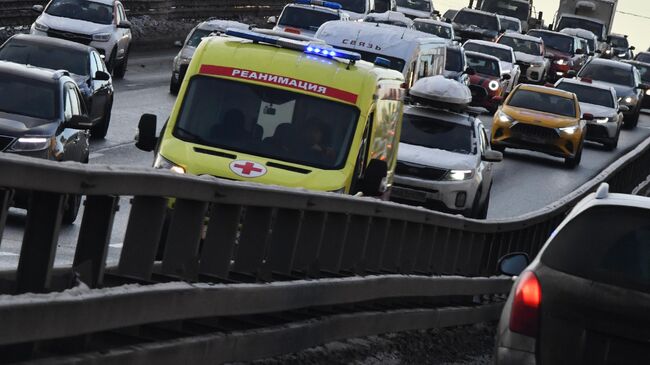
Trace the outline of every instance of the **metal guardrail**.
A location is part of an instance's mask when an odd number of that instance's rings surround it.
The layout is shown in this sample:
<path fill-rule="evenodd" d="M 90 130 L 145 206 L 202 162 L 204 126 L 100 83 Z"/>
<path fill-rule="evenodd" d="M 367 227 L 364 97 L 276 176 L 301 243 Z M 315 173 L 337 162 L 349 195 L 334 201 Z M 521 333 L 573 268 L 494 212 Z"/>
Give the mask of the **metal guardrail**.
<path fill-rule="evenodd" d="M 204 19 L 210 17 L 239 18 L 243 16 L 260 16 L 277 15 L 288 1 L 284 0 L 122 0 L 129 16 L 141 16 L 145 15 L 160 19 Z M 36 18 L 37 14 L 31 10 L 33 5 L 44 5 L 49 1 L 39 0 L 1 0 L 0 5 L 0 26 L 11 26 L 30 25 Z"/>
<path fill-rule="evenodd" d="M 0 359 L 67 359 L 70 352 L 88 362 L 160 360 L 167 364 L 179 359 L 171 354 L 199 353 L 189 357 L 199 363 L 246 360 L 300 349 L 334 339 L 392 331 L 496 319 L 510 280 L 489 277 L 495 274 L 497 259 L 508 252 L 521 251 L 534 255 L 573 205 L 605 180 L 614 192 L 629 192 L 650 174 L 650 139 L 643 142 L 570 195 L 545 208 L 513 220 L 479 221 L 371 199 L 180 175 L 151 169 L 56 163 L 10 155 L 0 157 L 0 232 L 4 225 L 13 193 L 29 192 L 31 196 L 18 268 L 0 273 Z M 87 196 L 73 264 L 53 269 L 63 207 L 68 193 Z M 106 268 L 106 257 L 119 197 L 133 197 L 119 264 Z M 236 340 L 240 345 L 218 358 L 214 349 L 227 349 Z M 176 197 L 174 213 L 168 216 L 167 197 Z M 156 260 L 159 242 L 166 242 L 161 262 Z M 298 339 L 287 346 L 284 334 Z M 162 232 L 166 219 L 169 229 Z"/>

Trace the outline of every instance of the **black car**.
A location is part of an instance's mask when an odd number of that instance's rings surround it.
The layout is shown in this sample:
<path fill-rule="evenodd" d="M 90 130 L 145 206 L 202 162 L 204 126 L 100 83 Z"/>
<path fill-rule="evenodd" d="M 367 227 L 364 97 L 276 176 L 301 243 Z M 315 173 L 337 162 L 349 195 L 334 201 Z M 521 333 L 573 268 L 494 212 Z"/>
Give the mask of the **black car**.
<path fill-rule="evenodd" d="M 650 63 L 650 52 L 640 52 L 635 56 L 634 60 L 639 62 Z"/>
<path fill-rule="evenodd" d="M 650 198 L 608 193 L 607 186 L 603 184 L 597 192 L 585 198 L 553 233 L 533 262 L 527 266 L 527 255 L 514 253 L 500 259 L 499 268 L 503 274 L 518 276 L 503 310 L 498 329 L 494 361 L 496 365 L 525 364 L 648 364 L 650 351 Z"/>
<path fill-rule="evenodd" d="M 642 83 L 639 71 L 631 64 L 618 61 L 610 60 L 599 58 L 591 58 L 578 73 L 578 77 L 598 81 L 614 88 L 619 99 L 619 104 L 628 107 L 629 111 L 623 113 L 625 118 L 625 126 L 631 128 L 636 128 L 647 87 Z"/>
<path fill-rule="evenodd" d="M 0 152 L 11 153 L 57 161 L 75 161 L 85 163 L 89 160 L 89 134 L 87 130 L 91 124 L 87 114 L 82 95 L 75 81 L 67 71 L 55 71 L 0 61 Z M 69 196 L 63 216 L 63 223 L 72 224 L 77 216 L 81 200 L 81 196 Z M 14 207 L 27 208 L 27 195 L 18 191 L 14 198 Z"/>
<path fill-rule="evenodd" d="M 608 58 L 626 60 L 632 59 L 633 55 L 632 51 L 635 50 L 635 46 L 630 46 L 626 35 L 610 34 L 607 39 L 608 47 L 605 52 L 603 56 L 604 58 Z"/>
<path fill-rule="evenodd" d="M 92 138 L 105 138 L 109 126 L 114 95 L 112 80 L 107 68 L 99 53 L 94 48 L 70 41 L 39 36 L 20 34 L 12 37 L 0 47 L 0 60 L 55 70 L 65 70 L 69 72 L 72 79 L 77 83 L 89 112 L 92 125 L 90 129 Z"/>
<path fill-rule="evenodd" d="M 461 42 L 472 39 L 491 41 L 495 41 L 503 30 L 498 16 L 495 14 L 467 8 L 463 8 L 455 15 L 452 22 L 456 36 L 461 38 Z"/>
<path fill-rule="evenodd" d="M 650 88 L 650 53 L 646 61 L 639 61 L 639 57 L 634 61 L 627 61 L 625 62 L 631 64 L 639 71 L 642 83 L 644 84 L 646 88 Z M 646 90 L 646 93 L 643 99 L 641 108 L 650 108 L 650 90 Z"/>

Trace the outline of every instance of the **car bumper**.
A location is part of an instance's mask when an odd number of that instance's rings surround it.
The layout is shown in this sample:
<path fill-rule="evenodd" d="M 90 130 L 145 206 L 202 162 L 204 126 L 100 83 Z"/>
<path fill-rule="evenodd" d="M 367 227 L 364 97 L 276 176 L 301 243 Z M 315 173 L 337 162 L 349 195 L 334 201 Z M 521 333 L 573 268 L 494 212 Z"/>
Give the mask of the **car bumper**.
<path fill-rule="evenodd" d="M 610 122 L 603 124 L 599 124 L 595 122 L 589 122 L 587 125 L 587 130 L 585 139 L 590 141 L 599 142 L 613 142 L 616 138 L 618 127 L 617 123 Z"/>
<path fill-rule="evenodd" d="M 553 156 L 565 158 L 570 157 L 575 157 L 579 151 L 584 131 L 579 130 L 571 134 L 560 132 L 553 135 L 549 132 L 547 136 L 541 136 L 524 133 L 514 130 L 514 126 L 519 123 L 501 123 L 496 118 L 493 124 L 492 141 L 492 145 L 498 147 L 504 147 L 522 149 L 545 153 Z"/>
<path fill-rule="evenodd" d="M 544 66 L 529 66 L 525 71 L 525 75 L 523 72 L 522 74 L 525 78 L 526 80 L 530 82 L 539 83 L 544 82 L 545 68 Z"/>
<path fill-rule="evenodd" d="M 476 176 L 469 180 L 455 181 L 433 181 L 397 175 L 396 174 L 391 192 L 391 200 L 402 203 L 412 205 L 419 205 L 431 209 L 454 214 L 462 214 L 467 212 L 471 209 L 480 184 Z"/>

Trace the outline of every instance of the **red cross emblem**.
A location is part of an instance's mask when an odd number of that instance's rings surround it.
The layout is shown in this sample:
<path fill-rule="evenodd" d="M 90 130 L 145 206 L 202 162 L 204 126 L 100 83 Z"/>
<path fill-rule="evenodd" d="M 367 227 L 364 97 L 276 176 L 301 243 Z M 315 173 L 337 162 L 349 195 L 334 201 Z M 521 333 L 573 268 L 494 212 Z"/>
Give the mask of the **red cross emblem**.
<path fill-rule="evenodd" d="M 267 170 L 264 166 L 258 163 L 250 161 L 233 161 L 230 165 L 230 169 L 236 174 L 240 176 L 250 178 L 254 178 L 262 176 L 266 174 Z"/>

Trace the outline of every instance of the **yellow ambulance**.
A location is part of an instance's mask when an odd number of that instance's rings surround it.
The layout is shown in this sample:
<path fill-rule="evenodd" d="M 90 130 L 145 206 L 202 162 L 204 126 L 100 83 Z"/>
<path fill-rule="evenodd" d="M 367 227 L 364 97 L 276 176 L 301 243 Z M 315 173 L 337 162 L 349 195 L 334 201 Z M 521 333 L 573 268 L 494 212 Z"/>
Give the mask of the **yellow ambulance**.
<path fill-rule="evenodd" d="M 223 36 L 206 37 L 200 44 L 190 64 L 169 119 L 159 137 L 155 137 L 156 116 L 144 115 L 140 121 L 137 146 L 146 151 L 156 151 L 154 167 L 196 175 L 210 175 L 221 178 L 324 191 L 375 196 L 386 196 L 392 184 L 401 129 L 404 90 L 402 74 L 361 60 L 360 54 L 334 48 L 318 41 L 262 30 L 229 29 Z"/>

